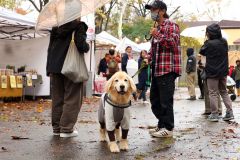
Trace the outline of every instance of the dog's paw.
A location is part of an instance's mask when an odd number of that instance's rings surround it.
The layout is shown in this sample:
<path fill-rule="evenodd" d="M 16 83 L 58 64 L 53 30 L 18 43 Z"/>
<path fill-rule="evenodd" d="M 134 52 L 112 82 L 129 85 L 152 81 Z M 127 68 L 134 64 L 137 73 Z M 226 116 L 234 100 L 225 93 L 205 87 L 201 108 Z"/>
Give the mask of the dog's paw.
<path fill-rule="evenodd" d="M 106 136 L 106 130 L 104 129 L 100 129 L 100 142 L 106 142 L 107 141 Z"/>
<path fill-rule="evenodd" d="M 127 139 L 123 139 L 121 140 L 119 146 L 120 144 L 120 150 L 123 150 L 127 151 L 129 149 L 128 144 L 128 140 Z"/>
<path fill-rule="evenodd" d="M 115 129 L 115 133 L 117 142 L 120 142 L 121 138 L 121 134 L 120 129 Z"/>
<path fill-rule="evenodd" d="M 116 153 L 120 152 L 118 145 L 117 146 L 116 142 L 109 142 L 109 148 L 112 153 Z"/>

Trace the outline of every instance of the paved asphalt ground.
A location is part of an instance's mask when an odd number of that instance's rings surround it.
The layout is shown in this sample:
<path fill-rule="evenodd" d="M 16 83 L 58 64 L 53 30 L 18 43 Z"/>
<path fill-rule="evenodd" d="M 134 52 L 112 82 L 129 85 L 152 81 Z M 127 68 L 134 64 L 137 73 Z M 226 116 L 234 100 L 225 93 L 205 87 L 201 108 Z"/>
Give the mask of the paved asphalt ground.
<path fill-rule="evenodd" d="M 216 123 L 207 121 L 205 117 L 200 114 L 204 112 L 204 100 L 189 101 L 185 99 L 188 98 L 186 88 L 181 88 L 176 90 L 175 95 L 175 102 L 174 106 L 175 118 L 175 124 L 174 137 L 165 139 L 152 138 L 148 132 L 148 127 L 157 123 L 149 105 L 144 105 L 139 102 L 134 102 L 132 107 L 131 128 L 129 134 L 129 151 L 116 154 L 110 153 L 107 147 L 107 143 L 103 143 L 99 142 L 99 125 L 97 122 L 97 116 L 98 100 L 95 98 L 86 101 L 81 110 L 76 127 L 79 132 L 79 136 L 74 138 L 65 139 L 52 136 L 52 131 L 50 121 L 51 117 L 50 102 L 45 100 L 43 104 L 38 104 L 38 102 L 12 103 L 0 103 L 0 160 L 116 160 L 114 159 L 129 160 L 155 159 L 164 160 L 240 160 L 240 127 L 238 123 L 240 122 L 240 98 L 233 102 L 235 117 L 234 121 L 227 123 L 221 120 Z M 29 138 L 27 139 L 13 139 L 12 136 L 16 136 L 22 138 Z"/>

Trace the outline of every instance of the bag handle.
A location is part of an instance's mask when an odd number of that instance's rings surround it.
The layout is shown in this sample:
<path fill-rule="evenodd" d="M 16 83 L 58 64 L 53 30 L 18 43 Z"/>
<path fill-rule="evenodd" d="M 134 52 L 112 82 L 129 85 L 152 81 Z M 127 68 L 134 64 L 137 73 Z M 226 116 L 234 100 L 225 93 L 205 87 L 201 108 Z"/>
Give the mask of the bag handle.
<path fill-rule="evenodd" d="M 74 39 L 75 31 L 73 31 L 72 36 L 71 42 L 74 42 Z"/>

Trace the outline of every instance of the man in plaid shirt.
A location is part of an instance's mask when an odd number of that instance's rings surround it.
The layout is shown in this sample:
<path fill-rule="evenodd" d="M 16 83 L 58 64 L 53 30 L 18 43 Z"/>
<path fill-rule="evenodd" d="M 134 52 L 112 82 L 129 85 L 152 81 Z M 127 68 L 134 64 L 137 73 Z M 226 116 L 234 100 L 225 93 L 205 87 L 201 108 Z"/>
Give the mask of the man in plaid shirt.
<path fill-rule="evenodd" d="M 158 120 L 158 124 L 156 128 L 149 130 L 150 134 L 155 137 L 172 137 L 173 133 L 174 123 L 173 102 L 173 98 L 175 87 L 175 80 L 181 73 L 181 63 L 180 40 L 180 33 L 178 25 L 170 21 L 166 12 L 167 11 L 167 7 L 165 3 L 159 0 L 154 0 L 150 5 L 146 5 L 145 8 L 151 10 L 151 18 L 157 22 L 157 27 L 151 29 L 150 33 L 152 36 L 152 42 L 149 59 L 152 64 L 152 81 L 150 93 L 150 99 L 152 107 L 152 111 Z"/>

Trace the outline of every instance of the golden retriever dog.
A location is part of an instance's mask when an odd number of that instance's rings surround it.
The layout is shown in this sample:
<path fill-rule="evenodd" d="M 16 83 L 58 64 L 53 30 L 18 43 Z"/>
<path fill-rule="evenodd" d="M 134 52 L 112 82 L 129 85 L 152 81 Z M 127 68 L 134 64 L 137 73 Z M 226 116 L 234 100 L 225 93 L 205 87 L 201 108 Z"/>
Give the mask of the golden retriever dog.
<path fill-rule="evenodd" d="M 128 74 L 124 72 L 120 71 L 114 74 L 107 82 L 106 87 L 106 93 L 103 94 L 101 98 L 98 114 L 98 117 L 101 128 L 100 129 L 100 141 L 106 141 L 106 133 L 108 133 L 109 143 L 108 143 L 110 151 L 116 153 L 121 151 L 119 150 L 128 150 L 128 144 L 127 137 L 129 129 L 130 115 L 130 110 L 132 93 L 136 91 L 136 87 L 131 77 L 127 75 Z M 116 139 L 120 141 L 119 148 L 116 142 Z M 120 134 L 120 126 L 121 128 L 122 134 Z M 115 140 L 115 133 L 117 135 Z"/>

